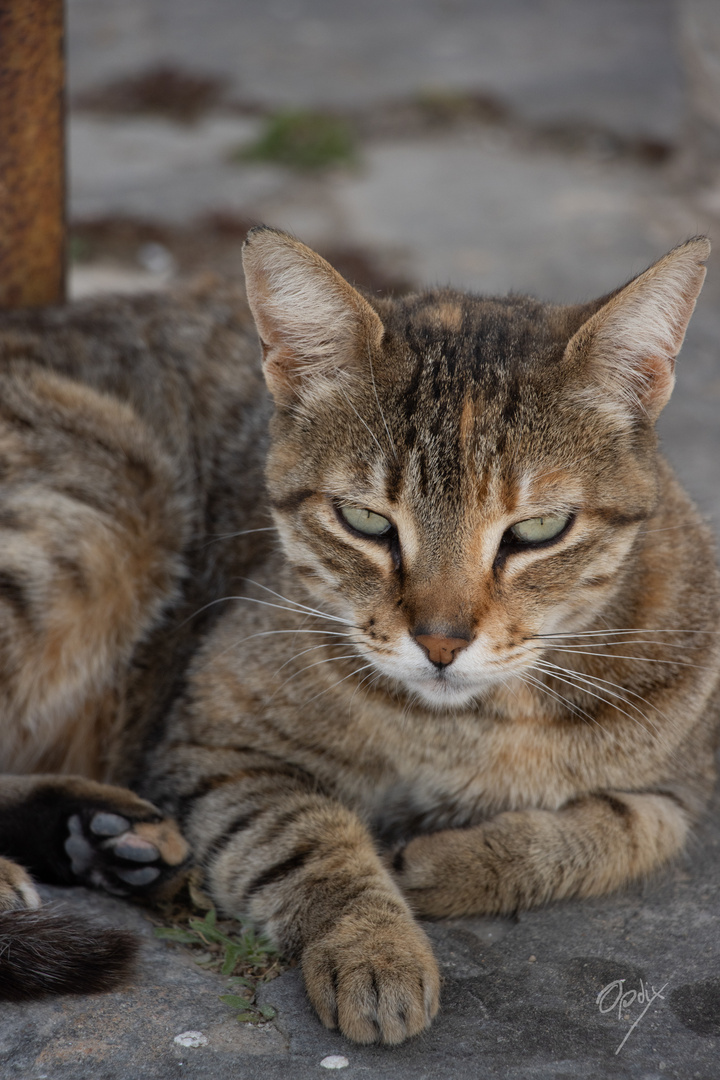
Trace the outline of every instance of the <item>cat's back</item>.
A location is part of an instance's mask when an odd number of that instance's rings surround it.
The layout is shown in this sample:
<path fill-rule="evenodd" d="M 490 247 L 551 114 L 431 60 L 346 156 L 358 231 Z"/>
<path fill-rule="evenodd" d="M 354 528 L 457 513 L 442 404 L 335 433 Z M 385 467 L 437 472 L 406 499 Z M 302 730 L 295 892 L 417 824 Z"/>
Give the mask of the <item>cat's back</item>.
<path fill-rule="evenodd" d="M 0 376 L 21 381 L 32 370 L 45 370 L 80 383 L 130 406 L 170 450 L 177 450 L 198 439 L 207 439 L 223 427 L 229 413 L 236 417 L 244 408 L 254 408 L 264 395 L 257 353 L 257 340 L 242 287 L 210 281 L 173 292 L 91 298 L 65 306 L 0 313 Z"/>
<path fill-rule="evenodd" d="M 257 340 L 241 288 L 212 284 L 179 292 L 90 299 L 63 307 L 0 313 L 0 523 L 2 599 L 10 621 L 0 640 L 5 749 L 0 764 L 5 771 L 72 771 L 94 776 L 116 775 L 125 754 L 109 727 L 129 733 L 164 708 L 201 627 L 189 617 L 228 590 L 228 582 L 247 570 L 268 536 L 262 489 L 268 406 L 257 359 Z M 36 654 L 30 686 L 14 676 L 16 651 Z"/>

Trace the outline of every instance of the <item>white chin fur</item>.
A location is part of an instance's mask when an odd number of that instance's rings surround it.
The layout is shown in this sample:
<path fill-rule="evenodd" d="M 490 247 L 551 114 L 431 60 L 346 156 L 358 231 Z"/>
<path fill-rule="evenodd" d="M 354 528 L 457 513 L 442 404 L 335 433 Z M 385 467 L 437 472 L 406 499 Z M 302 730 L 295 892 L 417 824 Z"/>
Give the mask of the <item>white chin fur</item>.
<path fill-rule="evenodd" d="M 468 706 L 480 691 L 479 687 L 472 689 L 453 686 L 448 682 L 438 680 L 434 681 L 430 680 L 422 683 L 416 683 L 403 680 L 405 686 L 408 691 L 421 699 L 425 705 L 438 709 Z"/>

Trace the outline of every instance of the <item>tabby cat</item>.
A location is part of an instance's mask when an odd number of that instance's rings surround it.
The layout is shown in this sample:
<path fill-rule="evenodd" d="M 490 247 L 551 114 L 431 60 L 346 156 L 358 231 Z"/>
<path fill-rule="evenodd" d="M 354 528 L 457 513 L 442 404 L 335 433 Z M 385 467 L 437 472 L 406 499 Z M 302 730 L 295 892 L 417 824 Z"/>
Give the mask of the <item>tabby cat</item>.
<path fill-rule="evenodd" d="M 711 535 L 658 451 L 654 422 L 672 392 L 674 363 L 703 280 L 709 243 L 698 237 L 675 249 L 626 286 L 590 304 L 560 307 L 517 296 L 484 299 L 445 289 L 388 300 L 362 296 L 312 251 L 285 233 L 263 227 L 251 231 L 245 249 L 247 297 L 262 345 L 263 384 L 252 321 L 239 290 L 207 282 L 191 294 L 98 300 L 61 310 L 3 314 L 0 324 L 2 496 L 0 566 L 3 776 L 0 782 L 0 931 L 14 948 L 1 950 L 0 975 L 5 995 L 106 986 L 128 964 L 133 942 L 98 930 L 93 965 L 72 927 L 43 909 L 25 867 L 41 880 L 92 883 L 116 893 L 153 894 L 185 870 L 189 848 L 220 910 L 252 919 L 302 965 L 307 991 L 323 1023 L 360 1042 L 398 1043 L 426 1027 L 438 1008 L 438 968 L 417 916 L 436 917 L 508 912 L 558 899 L 599 895 L 650 873 L 681 850 L 713 787 L 720 674 L 720 590 Z M 32 950 L 38 934 L 48 945 L 42 971 Z"/>

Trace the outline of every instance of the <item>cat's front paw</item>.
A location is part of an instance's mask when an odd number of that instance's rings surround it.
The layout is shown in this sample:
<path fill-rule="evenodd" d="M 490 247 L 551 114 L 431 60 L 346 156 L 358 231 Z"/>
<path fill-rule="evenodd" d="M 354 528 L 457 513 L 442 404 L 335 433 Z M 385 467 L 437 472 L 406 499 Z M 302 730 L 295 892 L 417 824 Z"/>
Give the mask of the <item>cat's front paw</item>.
<path fill-rule="evenodd" d="M 478 830 L 445 830 L 440 832 L 416 837 L 389 857 L 388 864 L 399 887 L 416 915 L 429 918 L 442 918 L 497 913 L 499 883 L 503 873 L 502 861 L 490 847 L 483 844 Z"/>
<path fill-rule="evenodd" d="M 437 1012 L 439 1000 L 439 973 L 430 945 L 425 935 L 408 914 L 351 910 L 345 913 L 331 930 L 303 950 L 302 966 L 308 994 L 322 1021 L 329 1028 L 339 1027 L 344 1035 L 359 1043 L 397 1044 L 425 1029 Z"/>

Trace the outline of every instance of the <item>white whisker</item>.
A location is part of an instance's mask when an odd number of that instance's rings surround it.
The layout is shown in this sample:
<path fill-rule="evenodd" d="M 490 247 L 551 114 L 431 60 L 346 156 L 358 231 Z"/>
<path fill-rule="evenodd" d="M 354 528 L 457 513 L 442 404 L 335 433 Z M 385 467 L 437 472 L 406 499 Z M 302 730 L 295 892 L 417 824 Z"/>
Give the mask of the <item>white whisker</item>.
<path fill-rule="evenodd" d="M 596 718 L 571 701 L 563 695 L 551 688 L 541 681 L 528 673 L 528 669 L 525 669 L 521 672 L 517 673 L 518 677 L 523 681 L 529 682 L 552 699 L 554 699 L 559 702 L 566 708 L 579 717 L 583 717 L 599 728 L 606 734 L 608 734 Z"/>
<path fill-rule="evenodd" d="M 584 680 L 590 681 L 592 685 L 602 684 L 608 687 L 612 687 L 618 690 L 636 697 L 651 707 L 649 702 L 639 694 L 622 685 L 585 672 L 579 672 L 574 669 L 569 669 L 559 665 L 554 664 L 542 658 L 536 662 L 550 669 L 555 669 Z"/>
<path fill-rule="evenodd" d="M 294 672 L 282 683 L 277 692 L 282 689 L 290 682 L 301 674 L 316 667 L 324 664 L 347 659 L 358 659 L 357 653 L 353 653 L 337 657 L 331 657 L 317 661 Z M 273 678 L 277 676 L 281 668 L 274 673 Z M 283 663 L 282 667 L 286 666 Z"/>
<path fill-rule="evenodd" d="M 322 642 L 301 651 L 288 658 L 275 672 L 275 677 L 289 664 L 300 657 L 312 651 L 315 651 L 322 648 L 333 647 L 341 647 L 345 646 L 346 642 Z M 329 659 L 336 659 L 334 656 Z"/>
<path fill-rule="evenodd" d="M 683 522 L 677 525 L 673 526 L 664 527 L 656 529 L 647 529 L 643 528 L 644 535 L 666 532 L 667 531 L 676 531 L 680 529 L 687 530 L 687 523 L 683 521 Z"/>
<path fill-rule="evenodd" d="M 566 633 L 544 634 L 530 635 L 534 639 L 558 639 L 618 635 L 641 634 L 649 633 L 656 634 L 675 634 L 681 636 L 687 634 L 697 634 L 720 633 L 720 631 L 679 629 L 641 628 L 626 628 L 628 629 L 612 628 L 603 630 L 570 632 Z"/>
<path fill-rule="evenodd" d="M 342 632 L 335 632 L 324 630 L 320 630 L 296 628 L 293 629 L 276 630 L 259 632 L 249 635 L 234 642 L 218 653 L 218 657 L 222 657 L 231 651 L 238 648 L 246 642 L 255 638 L 267 636 L 273 636 L 277 634 L 319 634 L 325 636 L 348 638 L 353 636 Z M 322 647 L 323 644 L 328 645 L 337 645 L 346 644 L 343 642 L 324 642 L 314 648 Z"/>
<path fill-rule="evenodd" d="M 546 662 L 542 661 L 533 667 L 543 670 L 552 677 L 596 698 L 634 722 L 639 723 L 638 717 L 632 715 L 599 693 L 595 693 L 587 687 L 594 686 L 597 691 L 604 689 L 580 674 L 570 669 L 561 668 L 556 665 L 550 665 Z M 606 688 L 604 693 L 617 698 L 630 707 L 635 709 L 639 714 L 650 726 L 659 738 L 660 731 L 650 718 L 632 702 L 628 702 L 626 698 Z M 561 671 L 570 678 L 564 678 L 557 673 Z"/>
<path fill-rule="evenodd" d="M 365 693 L 367 693 L 374 683 L 378 681 L 382 677 L 382 673 L 375 671 L 371 671 L 363 677 L 358 683 L 351 697 L 351 703 L 356 693 L 361 690 Z M 372 667 L 375 665 L 369 665 Z"/>
<path fill-rule="evenodd" d="M 584 655 L 610 659 L 631 660 L 631 661 L 666 665 L 670 664 L 680 666 L 686 666 L 702 670 L 712 670 L 706 666 L 695 664 L 685 661 L 681 661 L 674 659 L 664 660 L 656 658 L 640 657 L 621 654 L 610 654 L 587 651 L 587 647 L 575 646 L 553 646 L 553 652 L 564 652 L 577 655 Z M 601 643 L 598 647 L 602 647 L 605 643 Z"/>
<path fill-rule="evenodd" d="M 292 628 L 290 629 L 282 629 L 258 632 L 250 635 L 242 640 L 243 642 L 254 638 L 279 634 L 316 634 L 326 636 L 340 637 L 347 638 L 352 637 L 351 633 L 305 628 Z"/>
<path fill-rule="evenodd" d="M 331 616 L 324 613 L 305 612 L 301 609 L 276 604 L 256 598 L 240 595 L 235 595 L 218 598 L 204 605 L 178 625 L 183 626 L 193 618 L 219 603 L 223 603 L 233 601 L 244 601 L 251 602 L 276 609 L 288 612 L 295 615 L 301 614 L 305 614 L 309 617 L 322 618 L 341 623 L 348 626 L 352 627 L 352 624 L 345 620 L 335 616 Z"/>
<path fill-rule="evenodd" d="M 361 415 L 356 408 L 341 386 L 338 386 L 338 388 L 350 407 L 369 433 L 377 445 L 381 455 L 384 459 L 386 457 L 385 452 L 375 434 Z"/>
<path fill-rule="evenodd" d="M 601 697 L 599 693 L 595 693 L 567 678 L 563 678 L 555 672 L 548 672 L 543 667 L 533 664 L 533 671 L 539 671 L 558 680 L 558 683 L 563 683 L 575 690 L 579 690 L 583 693 L 589 694 L 590 698 L 596 698 L 605 705 L 609 705 L 614 708 L 636 724 L 641 724 L 636 716 L 632 716 L 605 698 Z M 607 729 L 603 727 L 597 717 L 591 716 L 583 710 L 580 711 L 587 716 L 604 732 L 609 733 Z"/>
<path fill-rule="evenodd" d="M 373 389 L 379 412 L 385 428 L 388 438 L 390 447 L 397 462 L 399 460 L 397 450 L 391 435 L 390 430 L 381 406 L 376 383 L 370 350 L 368 349 L 368 359 Z"/>
<path fill-rule="evenodd" d="M 611 646 L 654 645 L 669 649 L 686 649 L 698 651 L 702 651 L 702 646 L 683 644 L 672 641 L 661 641 L 649 638 L 633 638 L 625 636 L 616 640 L 584 641 L 575 646 L 569 641 L 561 647 L 567 650 L 585 648 L 607 647 Z M 550 648 L 561 648 L 551 641 Z"/>
<path fill-rule="evenodd" d="M 276 532 L 276 526 L 272 525 L 267 527 L 262 527 L 223 534 L 216 534 L 206 541 L 206 543 L 196 550 L 202 550 L 214 543 L 224 540 L 232 539 L 256 533 L 267 532 Z"/>
<path fill-rule="evenodd" d="M 317 694 L 303 702 L 301 708 L 303 708 L 330 690 L 334 689 L 342 683 L 370 667 L 375 667 L 371 662 L 356 669 L 336 682 L 325 688 Z"/>
<path fill-rule="evenodd" d="M 261 583 L 249 578 L 238 579 L 262 589 L 286 603 L 294 605 L 297 611 L 339 622 L 349 626 L 353 625 L 347 620 L 337 616 L 332 615 L 310 606 L 288 598 Z"/>

